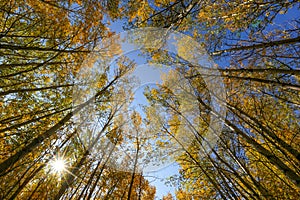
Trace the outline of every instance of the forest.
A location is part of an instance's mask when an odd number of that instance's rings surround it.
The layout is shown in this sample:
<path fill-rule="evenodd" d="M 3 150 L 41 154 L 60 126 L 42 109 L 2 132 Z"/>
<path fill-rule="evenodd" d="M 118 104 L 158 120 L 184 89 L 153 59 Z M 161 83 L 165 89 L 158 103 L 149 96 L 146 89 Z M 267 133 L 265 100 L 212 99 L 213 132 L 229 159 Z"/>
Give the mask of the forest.
<path fill-rule="evenodd" d="M 0 200 L 57 200 L 61 199 L 128 200 L 157 200 L 296 200 L 300 199 L 300 2 L 296 0 L 65 0 L 0 0 Z"/>

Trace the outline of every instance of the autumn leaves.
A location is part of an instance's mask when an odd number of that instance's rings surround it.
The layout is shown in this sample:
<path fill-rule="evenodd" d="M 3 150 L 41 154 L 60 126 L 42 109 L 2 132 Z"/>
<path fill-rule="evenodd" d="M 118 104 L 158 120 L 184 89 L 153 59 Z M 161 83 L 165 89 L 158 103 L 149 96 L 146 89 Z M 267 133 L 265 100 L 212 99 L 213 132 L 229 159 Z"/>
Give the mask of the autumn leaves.
<path fill-rule="evenodd" d="M 143 176 L 138 169 L 138 160 L 146 150 L 171 155 L 170 140 L 160 140 L 154 149 L 152 143 L 137 137 L 128 138 L 129 133 L 134 132 L 136 137 L 144 130 L 149 135 L 169 137 L 190 135 L 188 145 L 173 157 L 180 166 L 180 177 L 173 177 L 177 199 L 299 199 L 299 193 L 299 43 L 299 17 L 288 11 L 298 9 L 297 1 L 203 1 L 166 0 L 162 1 L 96 1 L 24 1 L 14 0 L 0 3 L 0 150 L 0 199 L 154 199 L 155 190 Z M 118 20 L 128 29 L 140 27 L 156 27 L 163 32 L 131 31 L 128 35 L 126 45 L 160 46 L 154 50 L 150 48 L 139 52 L 146 55 L 149 62 L 167 65 L 173 70 L 164 77 L 162 84 L 145 92 L 149 104 L 144 115 L 124 115 L 121 109 L 127 110 L 126 100 L 131 98 L 131 82 L 125 78 L 136 66 L 135 60 L 125 56 L 113 64 L 102 61 L 125 52 L 118 37 L 113 35 L 113 20 Z M 56 154 L 57 150 L 64 153 L 64 157 L 69 160 L 68 170 L 72 173 L 59 181 L 50 175 L 47 164 Z M 96 82 L 77 81 L 78 74 L 84 75 L 82 68 L 92 69 L 101 64 L 102 70 L 85 74 L 84 78 L 90 78 L 96 75 Z M 126 143 L 132 144 L 132 152 L 116 162 L 117 155 L 115 150 Z M 168 49 L 161 49 L 167 37 L 174 35 L 174 28 L 188 37 L 173 37 Z M 114 169 L 116 165 L 133 167 L 126 173 Z M 212 65 L 210 58 L 206 60 L 204 48 L 220 66 Z M 216 141 L 210 143 L 205 142 L 208 130 Z M 85 92 L 86 84 L 92 84 L 91 97 Z M 98 156 L 92 156 L 91 146 L 100 152 Z M 132 122 L 131 131 L 124 125 L 128 121 Z M 82 122 L 95 122 L 96 127 Z M 76 115 L 87 108 L 88 113 Z M 213 122 L 224 126 L 210 126 Z M 92 60 L 91 52 L 98 58 Z M 150 162 L 148 156 L 144 163 Z"/>

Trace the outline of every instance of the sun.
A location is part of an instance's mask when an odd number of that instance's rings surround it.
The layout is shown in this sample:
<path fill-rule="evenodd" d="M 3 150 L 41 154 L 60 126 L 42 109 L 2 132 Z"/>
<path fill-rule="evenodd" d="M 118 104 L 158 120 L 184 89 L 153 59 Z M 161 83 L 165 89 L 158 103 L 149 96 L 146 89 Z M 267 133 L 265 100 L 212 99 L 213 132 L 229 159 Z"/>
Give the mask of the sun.
<path fill-rule="evenodd" d="M 66 170 L 66 161 L 64 159 L 60 158 L 57 158 L 55 159 L 50 163 L 52 171 L 55 173 L 59 173 L 60 174 Z"/>

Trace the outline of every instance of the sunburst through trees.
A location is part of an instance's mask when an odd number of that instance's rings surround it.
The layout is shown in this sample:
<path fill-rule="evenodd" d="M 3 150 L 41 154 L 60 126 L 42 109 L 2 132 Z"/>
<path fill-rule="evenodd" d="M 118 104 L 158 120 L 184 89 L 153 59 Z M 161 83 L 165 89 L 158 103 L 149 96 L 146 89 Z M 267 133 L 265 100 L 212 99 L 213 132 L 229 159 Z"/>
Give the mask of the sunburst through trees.
<path fill-rule="evenodd" d="M 1 0 L 0 6 L 0 199 L 150 199 L 216 199 L 299 199 L 300 189 L 300 109 L 300 61 L 299 1 L 293 0 L 278 1 L 254 0 L 243 1 L 208 0 L 126 0 L 122 1 L 104 0 L 59 0 L 55 1 L 33 0 Z M 161 70 L 168 66 L 168 70 L 154 86 L 143 88 L 143 105 L 131 113 L 132 103 L 137 81 L 130 75 L 142 61 Z M 173 187 L 174 191 L 162 191 L 155 180 L 160 177 L 152 177 L 142 169 L 150 163 L 154 165 L 173 160 L 179 169 L 175 175 L 163 180 Z M 150 27 L 166 30 L 155 34 L 146 31 L 141 38 L 137 30 Z M 219 64 L 210 66 L 200 61 L 205 59 L 193 56 L 202 51 L 208 56 L 208 60 Z M 176 31 L 188 37 L 165 40 Z M 122 28 L 130 33 L 125 42 L 119 33 Z M 222 99 L 211 87 L 222 85 Z M 135 45 L 139 47 L 137 53 L 125 52 Z M 163 44 L 172 49 L 177 52 L 163 50 Z M 218 132 L 211 124 L 219 121 Z M 139 48 L 151 45 L 158 48 Z M 227 111 L 223 117 L 223 106 Z M 207 140 L 207 132 L 212 134 Z"/>

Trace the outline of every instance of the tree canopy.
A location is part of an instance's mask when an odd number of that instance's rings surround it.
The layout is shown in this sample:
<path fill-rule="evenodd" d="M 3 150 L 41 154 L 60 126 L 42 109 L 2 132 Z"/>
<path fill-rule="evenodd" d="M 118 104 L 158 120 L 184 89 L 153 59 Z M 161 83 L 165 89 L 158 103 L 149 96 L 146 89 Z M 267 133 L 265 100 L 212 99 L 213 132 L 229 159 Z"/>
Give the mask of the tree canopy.
<path fill-rule="evenodd" d="M 178 173 L 165 181 L 176 189 L 174 193 L 166 191 L 159 199 L 290 199 L 300 199 L 300 37 L 299 0 L 261 0 L 256 1 L 194 0 L 104 0 L 2 0 L 0 7 L 0 199 L 155 199 L 158 190 L 147 175 L 146 166 L 158 167 L 159 163 L 167 163 L 172 159 L 179 167 Z M 141 61 L 158 70 L 168 69 L 163 76 L 155 78 L 155 86 L 141 87 L 143 95 L 136 95 L 139 84 L 134 75 Z M 135 99 L 143 99 L 143 107 L 134 103 Z M 145 79 L 152 76 L 148 73 L 137 74 Z M 119 34 L 121 27 L 127 34 Z M 172 40 L 165 41 L 174 32 Z M 136 48 L 137 53 L 133 54 L 131 48 Z"/>

